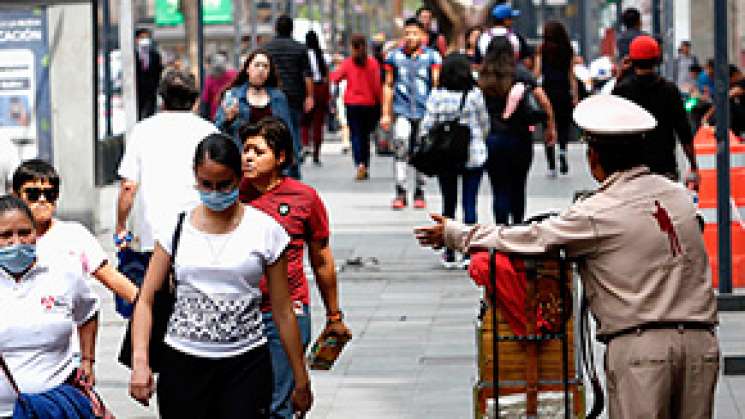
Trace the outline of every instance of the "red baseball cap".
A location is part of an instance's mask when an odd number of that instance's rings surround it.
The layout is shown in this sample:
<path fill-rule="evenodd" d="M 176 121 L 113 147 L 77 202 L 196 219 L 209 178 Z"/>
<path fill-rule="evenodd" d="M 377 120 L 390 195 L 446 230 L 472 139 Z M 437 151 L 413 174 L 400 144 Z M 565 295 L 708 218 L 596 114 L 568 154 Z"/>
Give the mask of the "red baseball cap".
<path fill-rule="evenodd" d="M 632 60 L 646 60 L 658 58 L 661 52 L 658 42 L 652 37 L 648 35 L 639 35 L 633 39 L 629 47 L 629 58 Z"/>

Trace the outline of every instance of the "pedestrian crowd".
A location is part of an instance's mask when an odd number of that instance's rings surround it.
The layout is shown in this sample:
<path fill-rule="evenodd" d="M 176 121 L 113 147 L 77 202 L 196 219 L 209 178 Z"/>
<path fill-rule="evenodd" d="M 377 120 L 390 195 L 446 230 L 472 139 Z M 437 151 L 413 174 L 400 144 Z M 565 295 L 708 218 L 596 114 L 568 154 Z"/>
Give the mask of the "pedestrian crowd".
<path fill-rule="evenodd" d="M 123 363 L 131 367 L 130 395 L 145 406 L 157 392 L 159 416 L 170 418 L 289 418 L 308 411 L 314 400 L 304 354 L 311 342 L 310 293 L 304 266 L 305 252 L 325 307 L 326 325 L 320 336 L 352 337 L 341 311 L 327 210 L 316 189 L 300 180 L 304 160 L 322 167 L 321 150 L 327 122 L 341 116 L 351 145 L 354 180 L 363 183 L 371 178 L 371 142 L 393 156 L 392 210 L 426 209 L 427 175 L 435 175 L 444 204 L 433 225 L 416 229 L 422 245 L 441 248 L 444 268 L 468 267 L 472 251 L 486 247 L 517 253 L 540 253 L 562 245 L 574 256 L 587 258 L 581 270 L 592 312 L 602 321 L 598 334 L 614 344 L 656 349 L 642 360 L 652 367 L 686 371 L 685 355 L 666 366 L 653 356 L 665 356 L 673 328 L 692 331 L 675 348 L 697 348 L 688 354 L 701 361 L 702 386 L 688 395 L 705 398 L 713 395 L 718 365 L 713 296 L 706 280 L 707 263 L 689 195 L 673 183 L 682 177 L 674 152 L 680 142 L 690 166 L 684 177 L 695 187 L 698 180 L 692 127 L 712 122 L 713 62 L 702 70 L 687 41 L 680 45 L 673 82 L 659 75 L 661 45 L 641 30 L 639 12 L 626 10 L 616 60 L 605 57 L 585 68 L 562 22 L 546 21 L 541 42 L 533 48 L 512 26 L 520 11 L 501 3 L 492 9 L 488 26 L 468 28 L 463 50 L 453 50 L 433 23 L 433 10 L 424 6 L 403 23 L 403 38 L 392 42 L 351 34 L 349 56 L 328 60 L 314 31 L 307 32 L 304 44 L 292 39 L 293 21 L 288 15 L 277 18 L 274 39 L 246 55 L 239 70 L 230 69 L 226 53 L 214 54 L 201 92 L 188 72 L 164 69 L 148 30 L 137 31 L 138 122 L 127 135 L 127 147 L 119 167 L 120 182 L 114 238 L 119 261 L 112 261 L 83 225 L 54 217 L 62 180 L 53 166 L 41 160 L 9 163 L 18 168 L 0 173 L 0 192 L 8 185 L 10 193 L 0 198 L 0 365 L 7 380 L 0 380 L 0 417 L 18 417 L 25 410 L 41 409 L 39 401 L 24 395 L 57 391 L 50 397 L 65 398 L 69 391 L 93 406 L 102 406 L 93 392 L 99 302 L 85 280 L 92 276 L 116 294 L 120 314 L 132 317 Z M 598 193 L 556 217 L 526 226 L 526 190 L 536 139 L 544 144 L 547 177 L 569 176 L 568 144 L 578 129 L 587 140 L 590 171 L 601 184 Z M 635 382 L 628 352 L 609 346 L 609 394 L 612 417 L 646 417 L 666 400 L 684 400 L 676 383 Z M 731 65 L 731 122 L 735 132 L 745 132 L 745 76 Z M 490 181 L 493 224 L 478 224 L 478 192 L 484 173 Z M 453 151 L 449 163 L 430 171 L 423 164 L 444 137 Z M 711 417 L 705 403 L 698 407 L 676 417 Z M 642 275 L 628 260 L 650 261 Z M 462 203 L 463 223 L 454 221 L 458 200 Z M 466 141 L 446 137 L 454 126 Z M 683 101 L 698 100 L 688 113 Z M 647 397 L 640 392 L 653 387 L 657 393 Z M 165 321 L 160 311 L 168 298 Z"/>

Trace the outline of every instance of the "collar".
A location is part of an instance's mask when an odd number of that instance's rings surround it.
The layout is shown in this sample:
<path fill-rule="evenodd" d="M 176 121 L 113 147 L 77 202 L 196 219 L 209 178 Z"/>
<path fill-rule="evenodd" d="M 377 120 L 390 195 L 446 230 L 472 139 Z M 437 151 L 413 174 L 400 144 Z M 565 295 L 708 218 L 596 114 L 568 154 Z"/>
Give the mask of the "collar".
<path fill-rule="evenodd" d="M 598 189 L 598 192 L 607 190 L 615 184 L 618 183 L 625 183 L 633 179 L 641 176 L 646 175 L 651 173 L 650 169 L 646 166 L 641 165 L 624 171 L 616 172 L 612 174 L 604 180 Z"/>
<path fill-rule="evenodd" d="M 408 58 L 417 58 L 423 54 L 424 52 L 424 47 L 420 44 L 411 54 L 407 54 L 406 52 L 406 48 L 402 46 L 401 49 L 402 54 Z"/>

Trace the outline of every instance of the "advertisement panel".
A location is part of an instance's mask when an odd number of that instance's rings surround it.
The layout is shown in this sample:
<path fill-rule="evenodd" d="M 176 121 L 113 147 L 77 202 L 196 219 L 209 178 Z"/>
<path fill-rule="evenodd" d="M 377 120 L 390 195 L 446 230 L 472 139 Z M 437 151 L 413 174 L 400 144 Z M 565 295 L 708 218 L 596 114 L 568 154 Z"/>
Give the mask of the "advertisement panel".
<path fill-rule="evenodd" d="M 232 0 L 202 0 L 203 18 L 204 24 L 228 24 L 232 23 L 232 19 L 233 9 Z M 159 26 L 175 26 L 183 24 L 184 20 L 183 16 L 180 10 L 179 0 L 156 0 L 155 7 L 155 23 Z"/>

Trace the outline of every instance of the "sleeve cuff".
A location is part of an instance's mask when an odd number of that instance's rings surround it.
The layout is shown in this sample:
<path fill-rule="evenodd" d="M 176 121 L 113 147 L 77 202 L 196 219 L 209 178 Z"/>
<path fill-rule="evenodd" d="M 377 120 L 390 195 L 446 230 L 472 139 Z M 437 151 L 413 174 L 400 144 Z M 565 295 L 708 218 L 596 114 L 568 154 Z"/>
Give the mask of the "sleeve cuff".
<path fill-rule="evenodd" d="M 447 219 L 445 223 L 443 235 L 444 235 L 444 243 L 446 247 L 463 252 L 466 247 L 466 239 L 472 226 L 468 226 L 454 220 Z"/>

